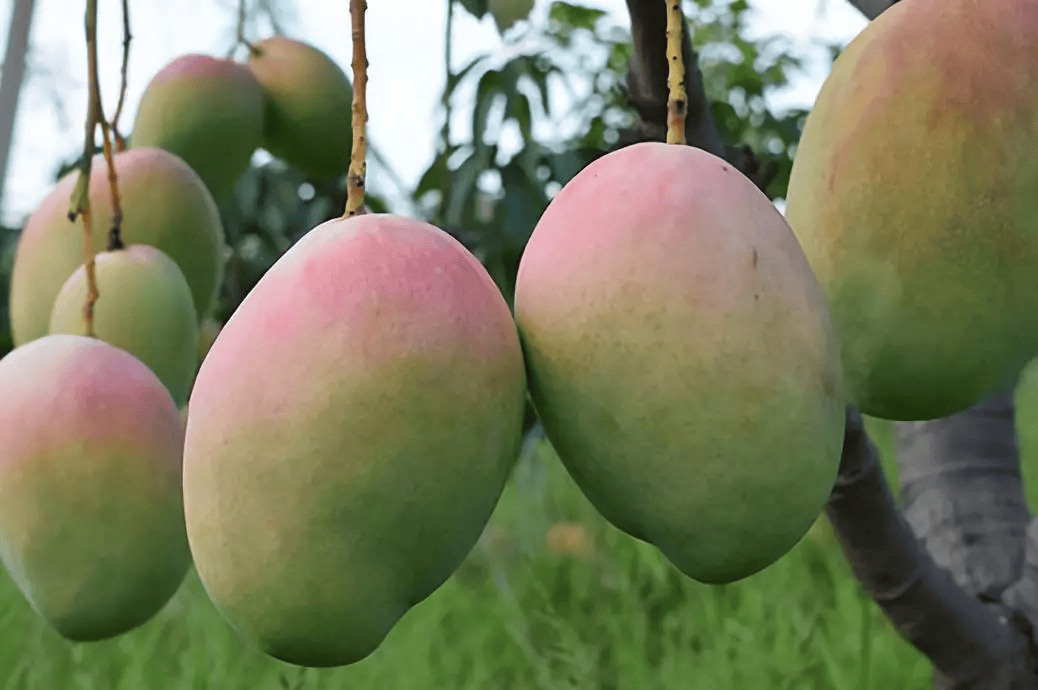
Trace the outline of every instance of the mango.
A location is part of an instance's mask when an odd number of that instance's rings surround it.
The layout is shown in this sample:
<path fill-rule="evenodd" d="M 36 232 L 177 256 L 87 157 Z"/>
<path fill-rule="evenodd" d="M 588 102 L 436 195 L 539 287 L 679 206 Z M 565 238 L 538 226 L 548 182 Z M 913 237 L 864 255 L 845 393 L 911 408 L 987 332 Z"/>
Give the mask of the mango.
<path fill-rule="evenodd" d="M 228 621 L 270 656 L 298 665 L 319 667 L 351 664 L 371 654 L 404 613 L 429 595 L 451 575 L 478 540 L 518 457 L 525 397 L 525 375 L 518 335 L 506 302 L 483 266 L 453 237 L 430 225 L 384 213 L 328 221 L 311 230 L 273 265 L 230 317 L 201 365 L 190 400 L 184 459 L 184 495 L 189 541 L 202 585 Z"/>
<path fill-rule="evenodd" d="M 232 193 L 237 181 L 248 166 L 255 151 L 260 146 L 264 124 L 264 95 L 259 85 L 245 66 L 230 59 L 221 59 L 199 54 L 188 54 L 174 59 L 154 76 L 147 86 L 140 100 L 129 144 L 132 148 L 150 146 L 160 147 L 179 156 L 196 171 L 217 201 L 221 201 Z"/>
<path fill-rule="evenodd" d="M 17 348 L 0 360 L 0 559 L 29 603 L 60 635 L 83 643 L 113 637 L 144 624 L 168 602 L 180 585 L 190 565 L 181 498 L 181 457 L 184 434 L 172 398 L 153 372 L 129 353 L 96 339 L 72 335 L 50 335 Z"/>
<path fill-rule="evenodd" d="M 149 244 L 160 249 L 176 262 L 188 282 L 199 319 L 205 318 L 213 305 L 223 277 L 224 236 L 218 208 L 202 182 L 186 163 L 171 153 L 155 148 L 123 150 L 114 157 L 123 212 L 122 237 L 124 244 Z M 67 216 L 70 197 L 79 173 L 73 170 L 52 189 L 29 218 L 20 237 L 11 276 L 10 311 L 14 344 L 20 345 L 47 334 L 54 302 L 65 283 L 83 261 L 82 218 L 70 223 Z M 89 195 L 93 227 L 93 248 L 96 253 L 106 250 L 112 216 L 107 167 L 102 156 L 96 156 L 92 163 Z"/>
<path fill-rule="evenodd" d="M 1031 0 L 902 0 L 871 22 L 838 57 L 807 118 L 789 181 L 786 215 L 826 295 L 841 342 L 844 371 L 853 400 L 864 414 L 892 420 L 929 420 L 964 410 L 1014 376 L 1038 351 L 1038 83 L 1038 5 Z"/>
<path fill-rule="evenodd" d="M 526 358 L 531 399 L 562 462 L 593 505 L 617 528 L 657 547 L 683 573 L 703 583 L 728 583 L 754 574 L 784 555 L 808 530 L 826 502 L 837 475 L 844 432 L 845 406 L 838 343 L 821 291 L 792 232 L 774 206 L 750 181 L 723 160 L 695 147 L 642 142 L 606 155 L 584 168 L 554 197 L 534 230 L 519 264 L 514 312 Z"/>
<path fill-rule="evenodd" d="M 342 69 L 325 53 L 306 43 L 278 35 L 253 43 L 247 65 L 265 93 L 266 110 L 262 146 L 274 156 L 296 167 L 311 179 L 326 182 L 342 176 L 348 169 L 352 147 L 351 115 L 353 94 L 351 84 Z"/>
<path fill-rule="evenodd" d="M 147 245 L 132 245 L 124 249 L 98 254 L 95 258 L 95 273 L 99 296 L 94 306 L 93 321 L 94 336 L 131 353 L 152 370 L 169 391 L 178 407 L 186 403 L 198 364 L 199 328 L 190 290 L 182 273 L 174 261 L 157 248 Z M 55 301 L 49 327 L 49 333 L 87 335 L 84 310 L 87 292 L 86 268 L 82 266 L 68 280 Z"/>

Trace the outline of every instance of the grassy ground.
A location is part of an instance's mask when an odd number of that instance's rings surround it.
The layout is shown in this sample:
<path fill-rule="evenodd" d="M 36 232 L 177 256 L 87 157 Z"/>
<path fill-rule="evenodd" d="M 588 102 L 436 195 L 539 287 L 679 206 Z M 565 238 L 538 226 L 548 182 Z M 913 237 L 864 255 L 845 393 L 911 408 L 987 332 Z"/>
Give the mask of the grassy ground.
<path fill-rule="evenodd" d="M 853 579 L 827 524 L 821 521 L 793 551 L 765 571 L 733 585 L 712 588 L 678 575 L 652 547 L 636 542 L 608 526 L 580 494 L 549 449 L 543 447 L 523 458 L 482 540 L 458 573 L 430 598 L 408 613 L 373 656 L 351 667 L 326 670 L 301 669 L 266 658 L 237 636 L 212 608 L 193 571 L 174 600 L 146 626 L 113 640 L 86 645 L 67 644 L 38 619 L 0 569 L 0 690 L 320 690 L 521 689 L 665 690 L 694 687 L 715 690 L 848 690 L 927 689 L 931 670 L 926 658 L 900 639 Z M 1018 392 L 1021 443 L 1026 461 L 1038 452 L 1038 378 L 1029 372 Z M 881 449 L 888 474 L 894 481 L 889 426 L 869 419 L 869 428 Z M 1038 481 L 1028 481 L 1029 498 L 1038 500 Z"/>

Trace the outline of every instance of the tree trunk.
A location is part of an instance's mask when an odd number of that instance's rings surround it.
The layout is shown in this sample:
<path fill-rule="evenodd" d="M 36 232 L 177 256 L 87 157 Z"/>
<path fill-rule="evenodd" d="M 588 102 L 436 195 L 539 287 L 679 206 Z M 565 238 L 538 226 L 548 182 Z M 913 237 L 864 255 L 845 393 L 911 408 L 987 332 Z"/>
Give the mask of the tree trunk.
<path fill-rule="evenodd" d="M 931 421 L 897 423 L 896 428 L 896 452 L 901 482 L 904 516 L 919 544 L 939 567 L 945 569 L 962 592 L 994 610 L 1000 621 L 1012 621 L 1018 634 L 1012 650 L 1017 659 L 1008 680 L 991 688 L 1024 688 L 1037 686 L 1035 672 L 1034 622 L 1038 621 L 1038 582 L 1034 563 L 1025 569 L 1026 555 L 1034 562 L 1038 554 L 1034 547 L 1035 525 L 1025 500 L 1015 428 L 1014 380 L 998 392 L 959 414 Z M 935 689 L 954 690 L 976 687 L 957 675 L 949 673 L 930 654 L 936 665 Z"/>
<path fill-rule="evenodd" d="M 35 0 L 15 0 L 9 31 L 2 73 L 0 77 L 0 208 L 2 208 L 3 193 L 13 136 L 17 108 L 25 67 L 25 58 L 28 51 L 29 36 Z"/>
<path fill-rule="evenodd" d="M 961 413 L 940 420 L 897 424 L 897 446 L 905 513 L 897 506 L 858 411 L 848 407 L 847 428 L 838 479 L 826 509 L 855 575 L 902 634 L 934 663 L 936 690 L 1038 690 L 1038 650 L 1034 634 L 1038 624 L 1038 521 L 1032 520 L 1023 495 L 1011 383 L 1002 390 Z M 628 90 L 642 121 L 623 138 L 622 145 L 644 140 L 665 140 L 668 65 L 665 59 L 666 5 L 658 0 L 626 0 L 632 27 L 633 54 L 629 65 Z M 710 114 L 701 75 L 686 29 L 683 44 L 688 102 L 686 136 L 688 143 L 724 157 L 763 189 L 759 167 L 748 150 L 727 146 L 720 140 Z M 897 0 L 849 0 L 871 20 Z"/>

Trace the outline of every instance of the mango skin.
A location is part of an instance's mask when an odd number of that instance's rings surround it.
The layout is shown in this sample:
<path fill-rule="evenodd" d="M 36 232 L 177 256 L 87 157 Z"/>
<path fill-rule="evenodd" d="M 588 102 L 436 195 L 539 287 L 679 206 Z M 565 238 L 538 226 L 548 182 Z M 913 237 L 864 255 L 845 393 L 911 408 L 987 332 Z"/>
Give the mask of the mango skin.
<path fill-rule="evenodd" d="M 790 229 L 768 199 L 726 162 L 694 147 L 643 142 L 606 155 L 587 166 L 558 193 L 535 228 L 519 265 L 514 308 L 526 357 L 531 398 L 557 454 L 593 505 L 620 530 L 656 546 L 687 576 L 706 583 L 728 583 L 751 575 L 779 559 L 805 534 L 825 504 L 836 479 L 844 434 L 845 410 L 837 342 L 823 296 Z"/>
<path fill-rule="evenodd" d="M 266 111 L 262 146 L 274 156 L 296 167 L 313 180 L 326 182 L 342 176 L 348 169 L 352 147 L 351 115 L 353 94 L 351 84 L 343 71 L 328 55 L 309 44 L 278 35 L 254 43 L 247 65 L 265 92 Z"/>
<path fill-rule="evenodd" d="M 72 641 L 87 642 L 111 638 L 144 624 L 165 605 L 179 587 L 190 565 L 181 498 L 181 460 L 183 429 L 171 397 L 155 375 L 131 355 L 100 340 L 72 335 L 51 335 L 19 347 L 0 360 L 0 556 L 12 578 L 33 607 L 58 633 Z"/>
<path fill-rule="evenodd" d="M 200 54 L 187 54 L 174 59 L 152 78 L 141 97 L 129 145 L 133 147 L 156 146 L 178 155 L 197 172 L 216 200 L 221 201 L 232 193 L 237 181 L 248 166 L 255 151 L 261 144 L 264 122 L 264 94 L 247 67 L 230 59 L 222 59 Z"/>
<path fill-rule="evenodd" d="M 224 272 L 224 234 L 218 210 L 210 194 L 192 169 L 173 154 L 156 148 L 125 150 L 114 157 L 123 212 L 122 237 L 124 244 L 149 244 L 160 249 L 176 262 L 188 282 L 200 320 L 205 317 L 214 305 Z M 54 302 L 65 283 L 83 262 L 82 218 L 70 223 L 67 217 L 69 202 L 78 174 L 75 170 L 60 181 L 47 195 L 29 218 L 20 237 L 11 276 L 10 312 L 14 345 L 20 345 L 47 334 Z M 106 251 L 112 218 L 107 168 L 102 156 L 95 156 L 91 168 L 90 195 L 94 253 Z"/>
<path fill-rule="evenodd" d="M 177 406 L 186 404 L 198 363 L 199 326 L 190 290 L 182 273 L 174 261 L 157 248 L 146 245 L 132 245 L 121 250 L 100 253 L 95 258 L 95 272 L 99 295 L 94 307 L 94 336 L 134 355 L 154 372 L 170 392 Z M 87 293 L 86 267 L 81 266 L 68 280 L 55 301 L 49 328 L 50 333 L 87 335 L 83 310 Z"/>
<path fill-rule="evenodd" d="M 1030 0 L 901 0 L 868 25 L 838 57 L 806 121 L 789 184 L 786 214 L 828 299 L 842 345 L 842 359 L 852 399 L 864 414 L 894 420 L 922 420 L 946 416 L 967 408 L 1016 374 L 1038 351 L 1038 115 L 1038 5 Z"/>
<path fill-rule="evenodd" d="M 297 665 L 321 667 L 351 664 L 371 654 L 406 610 L 424 599 L 452 574 L 480 536 L 518 456 L 525 395 L 525 376 L 518 336 L 506 302 L 481 264 L 453 238 L 429 224 L 380 213 L 330 221 L 315 227 L 274 264 L 228 320 L 202 364 L 188 406 L 184 492 L 189 541 L 204 588 L 228 620 L 270 656 Z"/>

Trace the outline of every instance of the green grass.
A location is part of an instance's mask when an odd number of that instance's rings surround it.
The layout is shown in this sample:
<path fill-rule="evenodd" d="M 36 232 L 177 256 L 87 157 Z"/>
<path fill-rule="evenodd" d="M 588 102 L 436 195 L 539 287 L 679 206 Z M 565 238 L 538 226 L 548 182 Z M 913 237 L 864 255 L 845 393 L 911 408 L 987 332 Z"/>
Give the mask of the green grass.
<path fill-rule="evenodd" d="M 266 690 L 523 689 L 667 690 L 688 687 L 715 690 L 807 690 L 928 689 L 931 664 L 898 636 L 853 578 L 827 523 L 821 522 L 783 559 L 755 576 L 728 586 L 704 586 L 681 576 L 650 546 L 634 541 L 607 525 L 579 492 L 547 446 L 524 456 L 481 542 L 453 578 L 405 616 L 374 655 L 350 667 L 322 670 L 297 668 L 265 657 L 229 628 L 210 603 L 193 571 L 171 603 L 149 623 L 126 635 L 100 643 L 73 645 L 54 634 L 31 610 L 9 579 L 0 570 L 0 690 Z M 1029 370 L 1018 392 L 1020 439 L 1025 459 L 1038 451 L 1038 376 Z M 553 523 L 579 523 L 588 539 L 584 553 L 551 548 L 546 536 Z M 895 481 L 889 424 L 868 419 L 868 427 L 881 450 L 888 476 Z M 1038 499 L 1038 482 L 1028 481 L 1028 497 Z"/>

